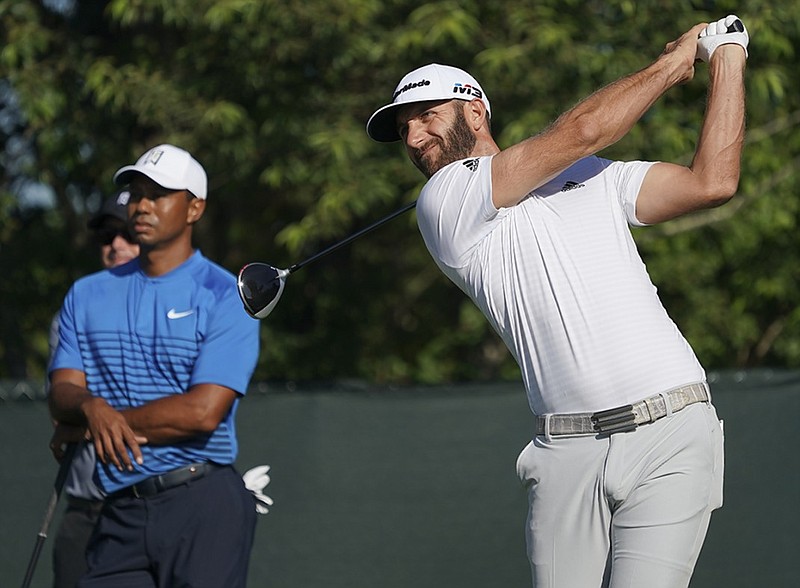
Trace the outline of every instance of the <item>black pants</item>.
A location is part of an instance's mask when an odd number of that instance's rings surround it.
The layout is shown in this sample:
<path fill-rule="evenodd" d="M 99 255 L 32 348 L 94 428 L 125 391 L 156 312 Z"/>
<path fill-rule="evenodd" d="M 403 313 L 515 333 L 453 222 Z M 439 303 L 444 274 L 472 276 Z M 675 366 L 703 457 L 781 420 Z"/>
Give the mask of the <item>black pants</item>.
<path fill-rule="evenodd" d="M 79 583 L 79 588 L 176 588 L 181 587 L 204 588 L 245 588 L 257 514 L 252 495 L 245 487 L 240 475 L 231 466 L 213 470 L 202 478 L 146 498 L 124 497 L 108 497 L 90 542 L 87 555 L 89 570 Z"/>

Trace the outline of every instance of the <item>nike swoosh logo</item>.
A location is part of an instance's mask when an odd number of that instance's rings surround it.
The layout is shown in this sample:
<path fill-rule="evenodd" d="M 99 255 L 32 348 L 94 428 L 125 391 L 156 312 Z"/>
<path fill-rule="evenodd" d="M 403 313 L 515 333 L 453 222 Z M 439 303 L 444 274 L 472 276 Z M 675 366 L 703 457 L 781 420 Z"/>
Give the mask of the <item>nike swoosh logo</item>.
<path fill-rule="evenodd" d="M 174 307 L 168 311 L 167 315 L 168 319 L 179 319 L 193 314 L 195 310 L 190 310 L 178 312 Z"/>

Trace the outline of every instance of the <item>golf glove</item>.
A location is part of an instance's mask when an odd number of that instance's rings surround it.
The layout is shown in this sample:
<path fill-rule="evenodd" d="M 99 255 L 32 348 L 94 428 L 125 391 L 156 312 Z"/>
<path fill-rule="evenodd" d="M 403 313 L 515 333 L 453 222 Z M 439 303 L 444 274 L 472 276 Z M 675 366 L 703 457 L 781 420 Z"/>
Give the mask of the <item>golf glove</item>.
<path fill-rule="evenodd" d="M 267 514 L 269 511 L 269 507 L 273 505 L 273 500 L 262 492 L 269 483 L 271 479 L 267 472 L 271 469 L 269 465 L 262 465 L 253 468 L 245 472 L 242 477 L 246 487 L 254 496 L 256 503 L 256 511 L 260 514 Z"/>
<path fill-rule="evenodd" d="M 741 31 L 735 30 L 732 32 L 728 32 L 729 28 L 737 21 L 742 22 L 736 15 L 729 15 L 724 18 L 709 24 L 699 35 L 698 42 L 697 57 L 705 62 L 709 62 L 712 54 L 720 46 L 726 44 L 738 44 L 744 48 L 746 57 L 748 56 L 747 47 L 749 43 L 749 35 L 743 23 L 741 25 Z"/>

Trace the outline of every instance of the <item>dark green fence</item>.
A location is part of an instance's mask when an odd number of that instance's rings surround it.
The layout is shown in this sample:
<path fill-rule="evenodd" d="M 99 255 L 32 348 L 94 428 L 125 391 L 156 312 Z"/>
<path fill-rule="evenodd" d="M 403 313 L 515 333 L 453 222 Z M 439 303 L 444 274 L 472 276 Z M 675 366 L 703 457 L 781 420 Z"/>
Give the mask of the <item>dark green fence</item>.
<path fill-rule="evenodd" d="M 528 587 L 530 583 L 522 530 L 526 511 L 526 496 L 515 476 L 515 459 L 529 438 L 530 413 L 520 384 L 505 384 L 393 389 L 339 387 L 288 391 L 280 386 L 257 386 L 241 406 L 238 418 L 241 448 L 238 466 L 241 471 L 264 462 L 271 465 L 272 482 L 265 491 L 276 501 L 270 513 L 260 517 L 251 564 L 250 586 L 254 588 L 465 588 Z M 800 573 L 800 475 L 797 468 L 800 445 L 800 372 L 758 372 L 711 373 L 712 392 L 719 414 L 725 421 L 727 465 L 725 506 L 712 517 L 711 528 L 692 583 L 693 588 L 795 587 Z M 47 450 L 50 429 L 44 401 L 19 399 L 0 402 L 0 487 L 3 491 L 0 515 L 0 587 L 12 587 L 21 584 L 57 469 Z M 50 586 L 50 539 L 38 564 L 33 586 Z"/>

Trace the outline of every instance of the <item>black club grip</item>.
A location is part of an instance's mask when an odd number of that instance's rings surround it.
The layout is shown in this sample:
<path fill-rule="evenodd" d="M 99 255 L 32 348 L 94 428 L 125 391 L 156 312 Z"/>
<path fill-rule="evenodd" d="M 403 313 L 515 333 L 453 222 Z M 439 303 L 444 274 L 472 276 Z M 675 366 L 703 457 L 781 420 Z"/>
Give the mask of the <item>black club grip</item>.
<path fill-rule="evenodd" d="M 726 31 L 727 33 L 742 32 L 744 31 L 744 26 L 741 20 L 737 19 L 727 27 Z"/>

